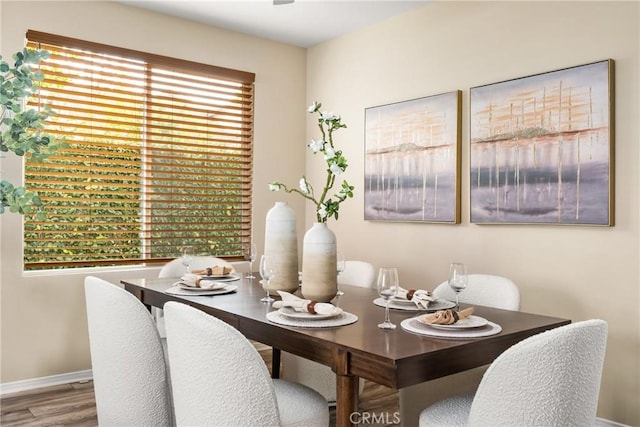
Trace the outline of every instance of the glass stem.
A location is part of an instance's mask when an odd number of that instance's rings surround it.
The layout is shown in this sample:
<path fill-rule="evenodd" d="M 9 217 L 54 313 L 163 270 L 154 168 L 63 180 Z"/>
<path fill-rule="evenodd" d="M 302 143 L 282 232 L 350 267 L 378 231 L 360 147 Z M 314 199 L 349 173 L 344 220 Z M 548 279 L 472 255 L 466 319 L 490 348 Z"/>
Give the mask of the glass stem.
<path fill-rule="evenodd" d="M 385 312 L 385 323 L 390 323 L 389 312 L 389 306 L 390 300 L 388 300 L 386 301 Z"/>

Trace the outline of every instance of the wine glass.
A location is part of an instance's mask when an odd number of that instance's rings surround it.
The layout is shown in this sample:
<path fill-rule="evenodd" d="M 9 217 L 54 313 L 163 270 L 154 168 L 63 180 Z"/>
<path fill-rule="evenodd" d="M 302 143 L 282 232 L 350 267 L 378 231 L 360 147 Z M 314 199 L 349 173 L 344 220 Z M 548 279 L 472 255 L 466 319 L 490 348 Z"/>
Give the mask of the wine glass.
<path fill-rule="evenodd" d="M 390 322 L 389 315 L 389 303 L 391 299 L 396 296 L 399 283 L 397 269 L 392 267 L 384 267 L 379 269 L 377 281 L 377 288 L 379 295 L 386 301 L 385 310 L 385 319 L 383 323 L 378 324 L 378 327 L 382 329 L 395 329 L 396 325 Z"/>
<path fill-rule="evenodd" d="M 185 267 L 187 273 L 191 273 L 191 269 L 190 267 L 192 262 L 194 258 L 194 250 L 193 246 L 183 246 L 181 252 L 181 261 L 182 263 Z"/>
<path fill-rule="evenodd" d="M 257 246 L 255 243 L 251 243 L 249 250 L 249 258 L 248 256 L 250 266 L 249 273 L 249 274 L 245 277 L 249 279 L 254 279 L 255 277 L 253 274 L 253 270 L 252 265 L 256 258 L 257 254 Z"/>
<path fill-rule="evenodd" d="M 338 276 L 343 272 L 345 271 L 346 265 L 346 264 L 343 252 L 338 252 L 337 255 L 337 272 Z M 339 289 L 339 282 L 338 280 L 338 285 L 337 296 L 341 296 L 345 293 Z"/>
<path fill-rule="evenodd" d="M 260 274 L 265 282 L 266 296 L 259 301 L 267 303 L 274 301 L 274 300 L 269 294 L 269 284 L 275 272 L 275 265 L 274 267 L 275 260 L 273 256 L 267 255 L 262 255 L 260 261 Z"/>
<path fill-rule="evenodd" d="M 459 310 L 459 294 L 462 290 L 466 288 L 467 284 L 467 274 L 465 265 L 462 263 L 455 262 L 450 264 L 448 284 L 452 288 L 455 293 L 456 297 L 456 310 Z"/>

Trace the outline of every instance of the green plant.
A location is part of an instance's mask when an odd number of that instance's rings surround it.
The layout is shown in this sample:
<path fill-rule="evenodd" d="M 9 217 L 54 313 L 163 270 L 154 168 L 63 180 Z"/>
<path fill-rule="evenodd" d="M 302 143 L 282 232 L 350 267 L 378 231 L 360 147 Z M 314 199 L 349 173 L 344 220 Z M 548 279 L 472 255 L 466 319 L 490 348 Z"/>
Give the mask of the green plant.
<path fill-rule="evenodd" d="M 328 192 L 334 187 L 336 176 L 342 174 L 348 167 L 347 161 L 343 154 L 342 150 L 336 150 L 333 139 L 333 133 L 341 128 L 347 128 L 345 124 L 341 123 L 341 117 L 330 112 L 320 111 L 322 104 L 315 101 L 308 109 L 308 113 L 315 113 L 319 114 L 318 125 L 322 135 L 320 140 L 312 140 L 308 147 L 312 150 L 313 154 L 322 153 L 327 165 L 327 176 L 320 196 L 316 198 L 313 188 L 304 175 L 299 182 L 299 189 L 288 187 L 284 184 L 276 181 L 269 184 L 269 190 L 278 191 L 282 189 L 288 193 L 295 192 L 314 203 L 316 210 L 316 217 L 318 222 L 326 222 L 328 218 L 333 216 L 338 219 L 339 206 L 346 198 L 353 197 L 354 187 L 349 185 L 345 179 L 342 183 L 340 189 L 334 196 L 335 200 L 328 196 Z"/>
<path fill-rule="evenodd" d="M 27 106 L 27 99 L 35 95 L 43 78 L 43 74 L 37 69 L 37 65 L 49 56 L 48 51 L 25 49 L 13 55 L 14 63 L 12 68 L 0 55 L 0 153 L 12 152 L 19 156 L 25 156 L 37 162 L 42 162 L 62 145 L 61 141 L 56 142 L 53 137 L 43 132 L 46 120 L 53 113 L 49 106 L 45 106 L 40 109 L 31 108 Z M 0 184 L 0 214 L 4 213 L 7 206 L 11 212 L 16 212 L 20 214 L 35 214 L 38 219 L 44 218 L 44 205 L 36 192 L 28 190 L 23 187 L 17 187 L 4 179 Z"/>

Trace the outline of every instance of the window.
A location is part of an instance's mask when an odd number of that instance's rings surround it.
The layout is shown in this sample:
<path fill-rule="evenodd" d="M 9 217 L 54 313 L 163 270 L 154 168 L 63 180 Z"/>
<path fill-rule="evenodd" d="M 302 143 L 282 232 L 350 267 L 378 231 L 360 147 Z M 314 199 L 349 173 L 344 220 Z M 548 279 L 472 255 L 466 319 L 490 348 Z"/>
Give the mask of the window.
<path fill-rule="evenodd" d="M 45 76 L 37 98 L 30 101 L 33 106 L 49 104 L 55 113 L 48 121 L 47 132 L 66 141 L 66 147 L 41 164 L 27 160 L 25 168 L 25 185 L 39 193 L 46 207 L 47 220 L 25 219 L 24 242 L 24 270 L 161 262 L 177 257 L 181 245 L 194 245 L 197 253 L 210 254 L 232 260 L 242 258 L 250 244 L 251 220 L 253 111 L 253 90 L 254 74 L 175 59 L 42 33 L 29 30 L 27 34 L 28 46 L 50 51 L 50 58 L 39 64 Z"/>

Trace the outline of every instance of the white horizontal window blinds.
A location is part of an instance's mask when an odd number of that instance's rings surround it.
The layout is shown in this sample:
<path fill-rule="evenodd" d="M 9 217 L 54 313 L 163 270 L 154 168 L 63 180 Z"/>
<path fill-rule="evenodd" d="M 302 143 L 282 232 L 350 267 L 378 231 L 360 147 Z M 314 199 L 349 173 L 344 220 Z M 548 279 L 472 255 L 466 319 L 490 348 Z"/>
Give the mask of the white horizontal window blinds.
<path fill-rule="evenodd" d="M 38 269 L 161 262 L 178 256 L 183 245 L 194 245 L 196 253 L 241 260 L 250 241 L 251 219 L 253 109 L 253 74 L 178 60 L 31 31 L 27 35 L 29 46 L 50 51 L 50 57 L 39 65 L 45 76 L 38 95 L 30 104 L 49 104 L 55 113 L 48 121 L 47 132 L 66 141 L 66 147 L 45 162 L 26 161 L 25 186 L 39 193 L 46 207 L 47 219 L 43 221 L 25 219 L 25 269 Z"/>

